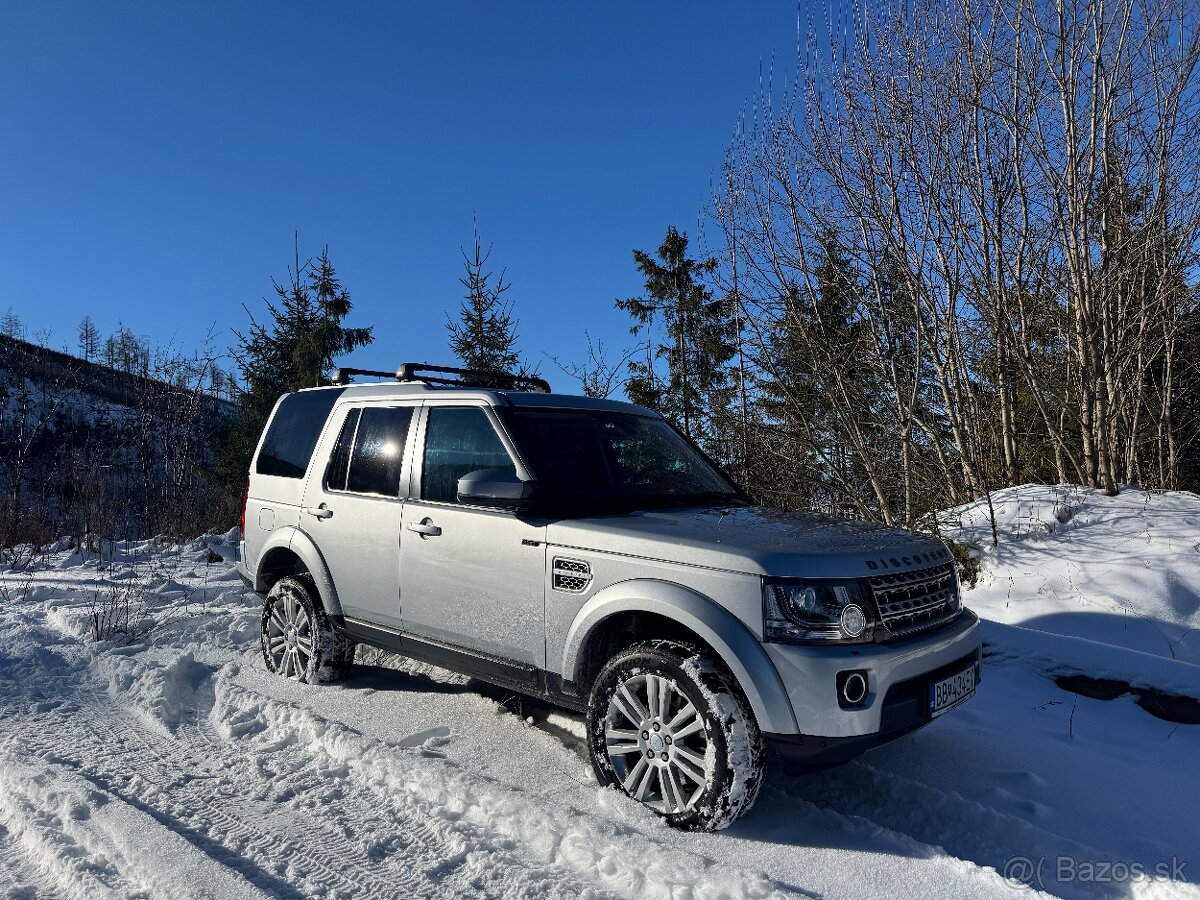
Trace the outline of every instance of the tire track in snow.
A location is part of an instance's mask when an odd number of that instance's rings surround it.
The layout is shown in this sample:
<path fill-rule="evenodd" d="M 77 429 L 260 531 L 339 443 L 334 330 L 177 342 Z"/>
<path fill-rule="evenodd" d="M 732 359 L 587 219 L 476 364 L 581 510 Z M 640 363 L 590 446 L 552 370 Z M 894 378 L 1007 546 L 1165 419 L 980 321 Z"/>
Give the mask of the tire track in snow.
<path fill-rule="evenodd" d="M 583 893 L 563 892 L 563 896 L 623 896 L 643 898 L 771 898 L 775 900 L 812 894 L 775 882 L 763 874 L 728 865 L 662 840 L 655 832 L 662 827 L 656 817 L 647 819 L 648 829 L 600 820 L 571 807 L 551 806 L 486 777 L 465 772 L 452 761 L 411 756 L 411 766 L 396 766 L 395 746 L 364 735 L 343 723 L 327 720 L 308 708 L 279 700 L 239 683 L 226 680 L 218 690 L 221 722 L 231 729 L 233 737 L 271 745 L 285 742 L 303 745 L 307 754 L 326 756 L 335 763 L 348 765 L 359 789 L 384 794 L 409 794 L 432 814 L 478 834 L 493 854 L 496 847 L 524 850 L 548 871 L 555 871 L 554 884 L 559 884 L 568 871 L 598 886 Z"/>
<path fill-rule="evenodd" d="M 61 900 L 61 895 L 51 888 L 48 881 L 30 857 L 28 851 L 21 846 L 19 839 L 6 825 L 0 823 L 0 895 L 10 900 Z M 0 813 L 0 822 L 8 818 Z"/>
<path fill-rule="evenodd" d="M 394 857 L 409 865 L 416 865 L 430 883 L 436 886 L 436 895 L 490 898 L 509 900 L 593 897 L 599 900 L 613 895 L 585 884 L 562 866 L 531 861 L 518 843 L 504 839 L 419 801 L 408 792 L 383 789 L 369 779 L 355 778 L 352 767 L 324 753 L 320 742 L 302 742 L 289 732 L 253 755 L 260 774 L 264 765 L 279 757 L 279 769 L 269 781 L 293 780 L 297 798 L 316 796 L 336 806 L 339 820 L 336 829 L 320 818 L 323 846 L 339 848 L 346 858 L 359 857 L 367 867 L 382 857 Z M 191 735 L 192 742 L 221 748 L 220 752 L 244 756 L 246 749 L 217 727 L 213 715 L 198 715 L 175 733 Z M 401 768 L 407 759 L 420 760 L 429 755 L 422 747 L 384 745 L 395 756 L 388 764 Z M 250 716 L 235 723 L 234 731 L 270 727 L 266 720 Z M 254 693 L 262 701 L 272 705 L 278 701 Z M 222 726 L 230 728 L 229 719 L 221 718 Z M 411 852 L 418 843 L 423 853 Z M 353 732 L 359 740 L 370 740 Z"/>
<path fill-rule="evenodd" d="M 236 776 L 240 767 L 227 755 L 212 762 L 198 758 L 197 749 L 160 734 L 118 708 L 81 705 L 69 725 L 74 741 L 40 741 L 31 735 L 20 741 L 48 763 L 68 766 L 100 788 L 146 814 L 268 893 L 281 897 L 348 896 L 371 898 L 402 896 L 438 897 L 451 895 L 448 884 L 436 884 L 421 873 L 442 861 L 445 847 L 413 840 L 404 847 L 405 865 L 383 865 L 384 859 L 363 859 L 362 846 L 353 842 L 353 826 L 344 822 L 341 832 L 299 805 L 246 794 L 244 784 Z M 393 826 L 415 836 L 421 833 L 420 823 L 389 820 Z M 356 811 L 379 816 L 379 809 Z"/>
<path fill-rule="evenodd" d="M 214 705 L 212 683 L 194 686 L 195 718 L 168 727 L 145 702 L 94 667 L 97 661 L 113 656 L 93 653 L 30 615 L 23 615 L 19 626 L 40 650 L 26 655 L 0 679 L 0 716 L 25 726 L 3 743 L 77 773 L 99 789 L 187 839 L 194 847 L 277 897 L 394 897 L 571 898 L 612 896 L 588 886 L 558 865 L 528 864 L 515 841 L 495 840 L 472 826 L 439 816 L 408 799 L 347 782 L 345 766 L 331 766 L 305 745 L 258 748 L 250 755 L 244 745 L 230 744 L 205 714 Z M 135 680 L 154 669 L 121 652 L 115 658 Z M 404 749 L 398 753 L 421 755 L 419 750 Z M 263 772 L 271 764 L 281 771 Z"/>
<path fill-rule="evenodd" d="M 32 729 L 17 740 L 25 752 L 77 772 L 101 790 L 149 816 L 266 892 L 279 897 L 489 897 L 493 898 L 578 897 L 590 891 L 558 866 L 537 865 L 532 872 L 516 857 L 515 848 L 468 841 L 458 829 L 415 806 L 347 782 L 345 773 L 302 746 L 281 746 L 247 759 L 243 749 L 227 746 L 203 716 L 195 725 L 176 728 L 173 734 L 144 722 L 136 710 L 123 709 L 99 693 L 67 707 L 68 717 L 56 717 L 54 739 L 42 739 L 43 729 Z M 263 765 L 278 762 L 278 770 L 264 778 Z"/>
<path fill-rule="evenodd" d="M 245 743 L 254 742 L 250 752 L 259 761 L 278 753 L 311 774 L 316 791 L 327 785 L 331 773 L 346 783 L 336 802 L 361 805 L 361 820 L 374 823 L 402 818 L 414 825 L 405 835 L 443 848 L 441 854 L 425 873 L 455 896 L 576 900 L 582 896 L 601 900 L 619 895 L 590 883 L 572 868 L 529 851 L 522 841 L 493 830 L 488 822 L 469 821 L 452 797 L 445 805 L 422 796 L 421 776 L 408 783 L 405 774 L 416 768 L 427 773 L 426 764 L 453 767 L 439 755 L 417 747 L 399 746 L 369 738 L 345 724 L 325 720 L 311 710 L 285 703 L 252 689 L 227 682 L 217 692 L 225 697 L 219 720 L 226 733 L 212 727 L 212 718 L 201 728 L 246 753 Z M 328 734 L 336 748 L 323 743 Z"/>

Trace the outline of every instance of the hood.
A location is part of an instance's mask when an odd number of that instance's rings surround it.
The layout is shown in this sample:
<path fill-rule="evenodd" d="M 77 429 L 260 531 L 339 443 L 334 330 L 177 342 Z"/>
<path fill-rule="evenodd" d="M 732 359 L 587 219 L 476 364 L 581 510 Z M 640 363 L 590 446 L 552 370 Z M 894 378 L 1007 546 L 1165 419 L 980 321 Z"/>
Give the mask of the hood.
<path fill-rule="evenodd" d="M 767 576 L 816 577 L 861 577 L 886 571 L 920 568 L 952 559 L 942 541 L 902 529 L 810 513 L 785 511 L 761 507 L 656 510 L 558 521 L 549 524 L 548 541 L 553 545 Z"/>

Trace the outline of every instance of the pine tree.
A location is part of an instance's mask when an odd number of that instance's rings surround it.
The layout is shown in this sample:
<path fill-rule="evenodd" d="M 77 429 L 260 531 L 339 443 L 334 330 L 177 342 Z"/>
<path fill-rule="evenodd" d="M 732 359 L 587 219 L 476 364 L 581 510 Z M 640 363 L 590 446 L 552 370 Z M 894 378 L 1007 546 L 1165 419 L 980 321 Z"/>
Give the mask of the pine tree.
<path fill-rule="evenodd" d="M 635 322 L 630 332 L 636 336 L 647 331 L 646 360 L 631 362 L 626 391 L 632 401 L 653 408 L 672 419 L 689 436 L 700 441 L 706 439 L 706 423 L 728 381 L 727 365 L 735 352 L 735 327 L 731 301 L 725 298 L 715 299 L 702 280 L 714 272 L 718 264 L 714 258 L 698 262 L 687 255 L 688 236 L 670 225 L 655 258 L 640 250 L 633 250 L 635 263 L 644 277 L 647 297 L 617 301 L 617 307 L 630 313 Z M 655 328 L 660 328 L 664 342 L 655 345 Z M 666 361 L 665 380 L 658 369 L 658 361 Z"/>
<path fill-rule="evenodd" d="M 474 233 L 473 252 L 462 251 L 465 274 L 459 281 L 466 290 L 457 322 L 447 316 L 447 327 L 451 349 L 465 368 L 488 372 L 511 372 L 518 368 L 521 359 L 515 349 L 517 340 L 516 323 L 512 315 L 512 304 L 503 298 L 509 287 L 503 270 L 492 284 L 493 273 L 485 270 L 492 251 L 483 252 L 477 228 Z"/>
<path fill-rule="evenodd" d="M 89 314 L 85 316 L 78 325 L 78 347 L 80 354 L 85 361 L 90 361 L 99 354 L 101 347 L 101 338 L 99 330 Z"/>
<path fill-rule="evenodd" d="M 260 322 L 252 317 L 250 327 L 245 333 L 236 332 L 238 344 L 232 351 L 242 378 L 240 390 L 232 376 L 226 376 L 227 389 L 233 391 L 237 412 L 227 441 L 219 453 L 218 474 L 231 503 L 244 484 L 249 462 L 271 410 L 281 394 L 327 383 L 337 357 L 369 344 L 373 339 L 371 327 L 347 327 L 342 323 L 353 307 L 350 296 L 339 280 L 325 248 L 318 261 L 295 265 L 286 284 L 272 282 L 278 299 L 266 302 L 269 320 Z"/>

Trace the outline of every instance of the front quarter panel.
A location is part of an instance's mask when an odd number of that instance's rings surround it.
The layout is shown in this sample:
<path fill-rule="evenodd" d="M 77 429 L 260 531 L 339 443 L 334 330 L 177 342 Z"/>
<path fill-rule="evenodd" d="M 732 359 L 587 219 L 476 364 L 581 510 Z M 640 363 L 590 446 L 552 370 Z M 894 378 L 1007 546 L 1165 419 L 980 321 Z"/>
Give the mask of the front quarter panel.
<path fill-rule="evenodd" d="M 696 591 L 671 582 L 647 578 L 638 578 L 610 585 L 595 593 L 582 605 L 566 633 L 561 656 L 561 673 L 566 680 L 574 681 L 581 671 L 586 640 L 593 628 L 612 615 L 632 611 L 652 613 L 669 618 L 690 629 L 715 650 L 741 686 L 763 731 L 781 734 L 795 734 L 797 730 L 786 691 L 773 664 L 761 645 L 745 624 L 723 607 Z"/>

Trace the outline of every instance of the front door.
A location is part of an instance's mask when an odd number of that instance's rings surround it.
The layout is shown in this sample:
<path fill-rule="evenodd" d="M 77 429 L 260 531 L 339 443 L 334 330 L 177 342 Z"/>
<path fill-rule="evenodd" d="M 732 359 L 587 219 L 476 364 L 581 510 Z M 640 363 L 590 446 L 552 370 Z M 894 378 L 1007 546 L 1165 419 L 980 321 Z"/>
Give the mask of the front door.
<path fill-rule="evenodd" d="M 481 405 L 427 406 L 421 446 L 414 458 L 412 497 L 404 504 L 401 549 L 401 602 L 404 633 L 540 669 L 545 665 L 544 621 L 545 523 L 525 520 L 511 510 L 459 503 L 457 492 L 458 478 L 479 469 L 516 468 L 489 409 Z"/>
<path fill-rule="evenodd" d="M 416 407 L 368 405 L 348 408 L 338 431 L 324 471 L 315 471 L 305 494 L 302 527 L 313 539 L 329 568 L 345 617 L 400 628 L 399 575 L 402 512 L 401 477 L 410 428 Z"/>

